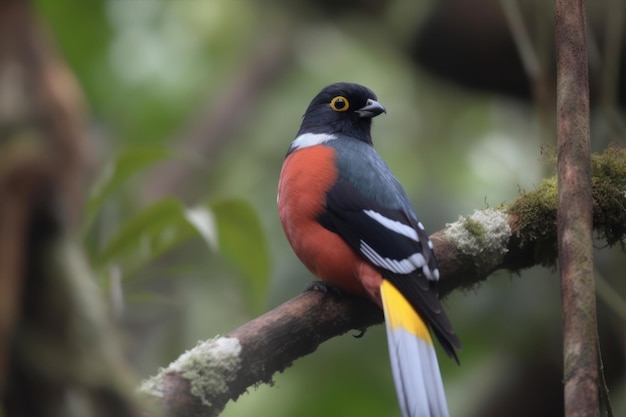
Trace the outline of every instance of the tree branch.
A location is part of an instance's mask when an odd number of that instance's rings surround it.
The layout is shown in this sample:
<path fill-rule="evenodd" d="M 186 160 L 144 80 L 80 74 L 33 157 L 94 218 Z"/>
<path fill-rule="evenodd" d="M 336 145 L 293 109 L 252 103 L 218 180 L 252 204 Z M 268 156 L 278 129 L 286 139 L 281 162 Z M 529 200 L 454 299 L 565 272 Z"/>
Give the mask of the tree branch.
<path fill-rule="evenodd" d="M 557 60 L 557 129 L 558 177 L 559 183 L 557 225 L 558 233 L 558 257 L 560 270 L 563 324 L 564 384 L 565 412 L 566 417 L 600 416 L 598 390 L 598 348 L 596 314 L 595 287 L 593 269 L 591 156 L 589 114 L 589 87 L 584 2 L 580 0 L 556 0 L 555 5 L 556 16 L 555 33 Z"/>
<path fill-rule="evenodd" d="M 143 383 L 139 392 L 167 410 L 169 416 L 217 416 L 230 398 L 234 400 L 251 386 L 271 382 L 273 373 L 282 371 L 298 358 L 314 352 L 321 343 L 333 337 L 344 334 L 352 329 L 363 329 L 383 321 L 383 317 L 378 308 L 368 300 L 311 291 L 302 294 L 224 336 L 200 343 L 157 374 Z M 534 265 L 553 265 L 556 260 L 556 211 L 557 203 L 556 180 L 552 178 L 545 181 L 533 191 L 525 192 L 508 206 L 477 211 L 471 216 L 463 217 L 431 236 L 441 271 L 440 289 L 442 297 L 455 290 L 474 286 L 499 269 L 517 272 Z M 594 179 L 597 184 L 594 189 L 596 233 L 611 244 L 622 243 L 626 240 L 626 150 L 612 146 L 602 154 L 594 157 Z"/>
<path fill-rule="evenodd" d="M 203 342 L 184 354 L 158 375 L 144 382 L 141 391 L 161 399 L 162 404 L 171 416 L 217 416 L 229 399 L 235 399 L 251 386 L 261 383 L 271 383 L 272 375 L 285 369 L 296 359 L 314 352 L 322 342 L 355 328 L 365 328 L 383 321 L 382 312 L 365 299 L 339 296 L 331 293 L 325 294 L 318 291 L 308 291 L 222 337 Z"/>

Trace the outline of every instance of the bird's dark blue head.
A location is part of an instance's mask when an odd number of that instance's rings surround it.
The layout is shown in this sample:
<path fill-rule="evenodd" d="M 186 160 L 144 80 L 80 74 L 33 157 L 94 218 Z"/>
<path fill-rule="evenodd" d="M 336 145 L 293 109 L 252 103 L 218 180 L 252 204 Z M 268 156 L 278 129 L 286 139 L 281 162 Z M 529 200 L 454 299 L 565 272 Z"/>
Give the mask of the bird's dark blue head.
<path fill-rule="evenodd" d="M 314 98 L 305 112 L 301 126 L 298 132 L 298 136 L 305 133 L 341 134 L 355 138 L 371 144 L 371 118 L 386 112 L 385 108 L 377 101 L 377 97 L 370 89 L 358 84 L 342 82 L 327 86 Z"/>

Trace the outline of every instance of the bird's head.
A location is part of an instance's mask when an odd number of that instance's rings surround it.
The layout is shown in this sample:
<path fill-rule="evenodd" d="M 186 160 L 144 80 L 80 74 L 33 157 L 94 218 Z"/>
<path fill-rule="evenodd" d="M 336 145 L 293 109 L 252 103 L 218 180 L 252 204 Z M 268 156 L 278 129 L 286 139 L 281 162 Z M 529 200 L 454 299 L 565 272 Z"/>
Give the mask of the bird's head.
<path fill-rule="evenodd" d="M 371 118 L 386 112 L 385 108 L 377 101 L 377 97 L 370 89 L 358 84 L 341 82 L 330 85 L 321 90 L 309 105 L 304 115 L 298 135 L 308 133 L 341 134 L 355 138 L 371 144 Z"/>

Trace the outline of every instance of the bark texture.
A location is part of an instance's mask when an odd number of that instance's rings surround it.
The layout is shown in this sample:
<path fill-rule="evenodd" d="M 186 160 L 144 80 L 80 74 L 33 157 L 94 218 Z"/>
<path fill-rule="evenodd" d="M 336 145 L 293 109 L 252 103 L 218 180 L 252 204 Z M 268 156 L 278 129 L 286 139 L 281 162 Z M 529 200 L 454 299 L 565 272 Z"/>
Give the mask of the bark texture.
<path fill-rule="evenodd" d="M 565 416 L 569 417 L 584 416 L 599 416 L 598 379 L 598 350 L 595 293 L 593 270 L 592 222 L 593 204 L 592 198 L 589 111 L 589 87 L 584 2 L 580 0 L 556 0 L 555 5 L 555 33 L 557 60 L 557 105 L 558 209 L 557 220 L 559 264 L 561 281 L 563 328 L 564 386 Z"/>

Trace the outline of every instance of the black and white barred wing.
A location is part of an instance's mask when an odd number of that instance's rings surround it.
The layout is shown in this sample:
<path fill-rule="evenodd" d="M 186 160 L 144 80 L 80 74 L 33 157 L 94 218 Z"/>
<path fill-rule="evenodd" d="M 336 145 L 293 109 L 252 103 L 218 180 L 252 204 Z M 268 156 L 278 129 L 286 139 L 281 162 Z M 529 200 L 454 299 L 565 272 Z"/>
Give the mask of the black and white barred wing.
<path fill-rule="evenodd" d="M 348 181 L 339 179 L 334 186 L 327 194 L 326 209 L 319 219 L 320 224 L 339 235 L 355 250 L 377 267 L 381 274 L 392 283 L 427 322 L 448 354 L 456 359 L 455 348 L 460 348 L 460 343 L 452 328 L 451 324 L 442 309 L 436 285 L 439 278 L 439 272 L 432 248 L 432 244 L 424 228 L 412 213 L 411 206 L 404 209 L 394 209 L 385 207 L 366 197 Z"/>

